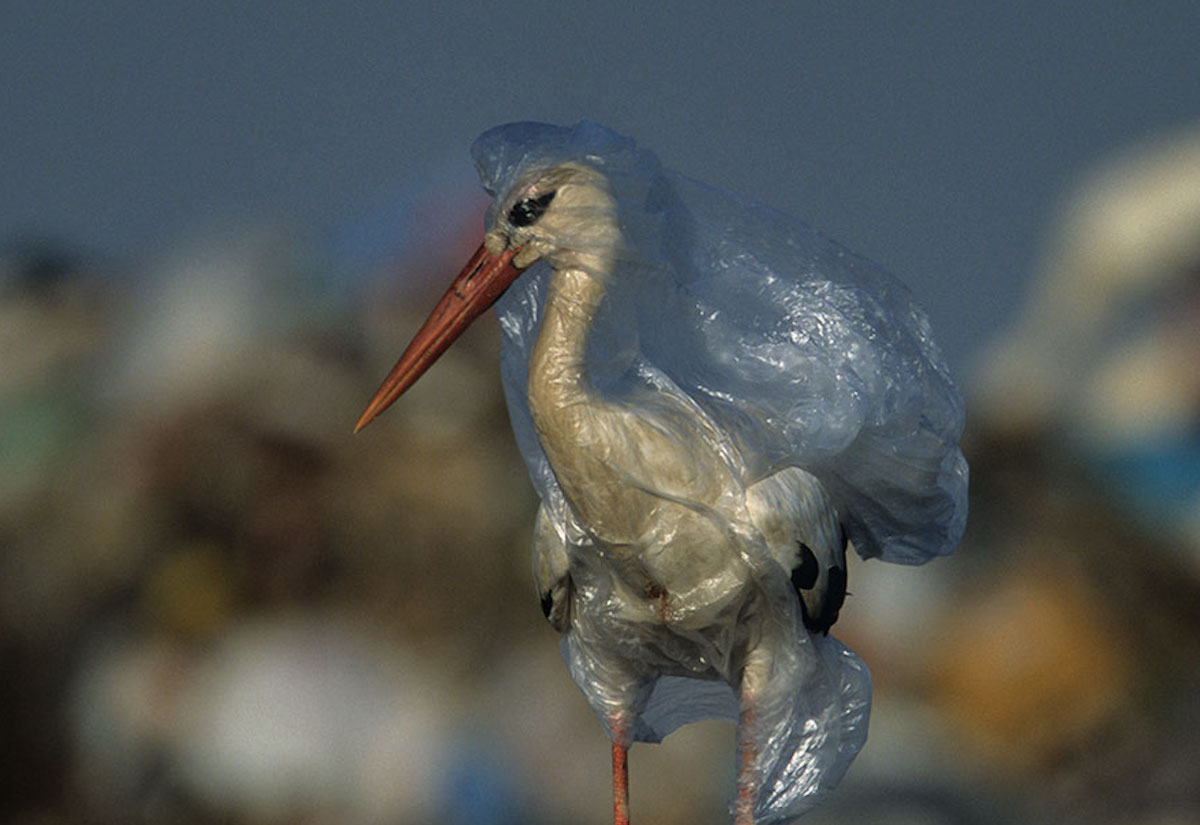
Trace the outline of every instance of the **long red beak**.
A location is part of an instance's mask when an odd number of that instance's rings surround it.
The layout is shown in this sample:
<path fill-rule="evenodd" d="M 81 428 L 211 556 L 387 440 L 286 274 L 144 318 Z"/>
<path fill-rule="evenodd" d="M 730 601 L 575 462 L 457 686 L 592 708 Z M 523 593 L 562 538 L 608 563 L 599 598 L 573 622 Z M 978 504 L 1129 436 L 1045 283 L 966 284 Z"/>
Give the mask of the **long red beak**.
<path fill-rule="evenodd" d="M 355 433 L 361 430 L 413 385 L 467 327 L 496 301 L 523 270 L 512 265 L 512 259 L 518 249 L 509 249 L 496 256 L 481 245 L 444 295 L 380 386 L 355 426 Z"/>

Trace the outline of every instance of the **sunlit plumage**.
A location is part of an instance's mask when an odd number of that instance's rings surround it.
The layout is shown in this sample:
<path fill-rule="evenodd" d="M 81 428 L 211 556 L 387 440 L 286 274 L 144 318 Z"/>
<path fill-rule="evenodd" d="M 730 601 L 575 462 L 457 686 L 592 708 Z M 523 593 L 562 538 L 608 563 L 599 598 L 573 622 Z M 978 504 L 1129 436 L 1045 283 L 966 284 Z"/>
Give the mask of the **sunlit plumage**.
<path fill-rule="evenodd" d="M 866 666 L 828 634 L 845 597 L 847 544 L 866 557 L 913 564 L 954 550 L 965 522 L 966 464 L 958 448 L 963 404 L 931 338 L 926 318 L 899 282 L 794 219 L 672 173 L 631 140 L 584 121 L 572 128 L 521 122 L 485 132 L 472 150 L 485 186 L 496 198 L 483 244 L 364 412 L 359 429 L 399 396 L 479 313 L 495 301 L 504 334 L 503 377 L 514 430 L 542 500 L 534 541 L 534 573 L 543 611 L 562 636 L 567 666 L 613 738 L 614 820 L 628 822 L 625 751 L 632 740 L 656 741 L 681 724 L 714 715 L 738 718 L 740 765 L 734 813 L 738 825 L 786 821 L 808 809 L 838 782 L 865 740 L 871 688 Z"/>

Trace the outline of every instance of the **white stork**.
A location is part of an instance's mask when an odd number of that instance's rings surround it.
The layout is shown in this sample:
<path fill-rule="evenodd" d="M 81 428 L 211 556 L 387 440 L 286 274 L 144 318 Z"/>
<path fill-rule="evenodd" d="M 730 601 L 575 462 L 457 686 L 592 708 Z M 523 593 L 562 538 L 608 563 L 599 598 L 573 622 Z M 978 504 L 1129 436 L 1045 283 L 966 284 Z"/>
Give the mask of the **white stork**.
<path fill-rule="evenodd" d="M 603 721 L 612 740 L 614 823 L 628 824 L 627 749 L 633 740 L 657 741 L 680 724 L 709 716 L 738 717 L 739 772 L 733 809 L 736 825 L 788 821 L 809 808 L 840 779 L 865 740 L 872 688 L 865 665 L 828 634 L 846 595 L 846 549 L 851 540 L 859 554 L 912 564 L 954 550 L 965 521 L 966 465 L 957 444 L 962 426 L 962 402 L 930 336 L 927 321 L 899 282 L 795 220 L 671 173 L 632 141 L 586 121 L 572 128 L 522 123 L 491 129 L 473 148 L 486 187 L 496 196 L 483 243 L 412 341 L 359 420 L 358 431 L 409 388 L 468 324 L 497 300 L 505 335 L 504 380 L 514 427 L 542 499 L 535 532 L 534 571 L 544 613 L 560 633 L 571 674 Z"/>

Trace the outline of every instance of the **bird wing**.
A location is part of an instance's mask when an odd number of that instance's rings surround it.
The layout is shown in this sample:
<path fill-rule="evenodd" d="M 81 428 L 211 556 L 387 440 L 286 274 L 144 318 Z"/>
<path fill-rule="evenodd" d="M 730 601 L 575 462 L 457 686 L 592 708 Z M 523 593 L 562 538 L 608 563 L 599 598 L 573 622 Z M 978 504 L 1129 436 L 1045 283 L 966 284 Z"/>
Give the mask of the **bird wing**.
<path fill-rule="evenodd" d="M 562 634 L 569 628 L 573 587 L 569 572 L 569 559 L 565 540 L 555 527 L 554 521 L 543 504 L 539 509 L 535 524 L 533 547 L 533 575 L 543 613 L 553 628 Z"/>
<path fill-rule="evenodd" d="M 847 542 L 836 511 L 828 495 L 816 477 L 792 466 L 778 472 L 746 489 L 746 504 L 751 519 L 762 535 L 771 554 L 788 575 L 799 599 L 803 623 L 810 631 L 827 633 L 836 620 L 846 594 L 847 572 L 845 553 Z"/>
<path fill-rule="evenodd" d="M 930 331 L 929 320 L 903 284 L 871 262 L 852 253 L 799 220 L 672 173 L 666 173 L 657 256 L 668 281 L 638 321 L 641 352 L 718 422 L 745 457 L 748 484 L 787 466 L 801 467 L 816 476 L 828 491 L 859 554 L 916 564 L 953 551 L 965 527 L 967 466 L 958 445 L 964 422 L 964 403 Z"/>

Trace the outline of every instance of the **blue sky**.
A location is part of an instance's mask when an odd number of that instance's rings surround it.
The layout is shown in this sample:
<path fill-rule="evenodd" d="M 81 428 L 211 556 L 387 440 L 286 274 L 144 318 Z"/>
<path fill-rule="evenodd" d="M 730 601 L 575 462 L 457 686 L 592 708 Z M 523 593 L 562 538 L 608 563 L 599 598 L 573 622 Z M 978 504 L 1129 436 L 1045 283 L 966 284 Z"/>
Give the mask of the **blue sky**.
<path fill-rule="evenodd" d="M 1084 172 L 1130 143 L 1200 124 L 1200 13 L 1192 2 L 990 3 L 934 2 L 651 3 L 434 3 L 32 2 L 8 0 L 0 11 L 0 244 L 28 235 L 57 238 L 87 252 L 138 261 L 216 216 L 283 219 L 314 238 L 328 237 L 379 202 L 442 169 L 450 181 L 471 176 L 468 146 L 478 131 L 520 118 L 570 123 L 584 115 L 637 138 L 673 168 L 796 214 L 903 277 L 929 309 L 953 364 L 962 369 L 1017 308 L 1058 205 Z"/>

